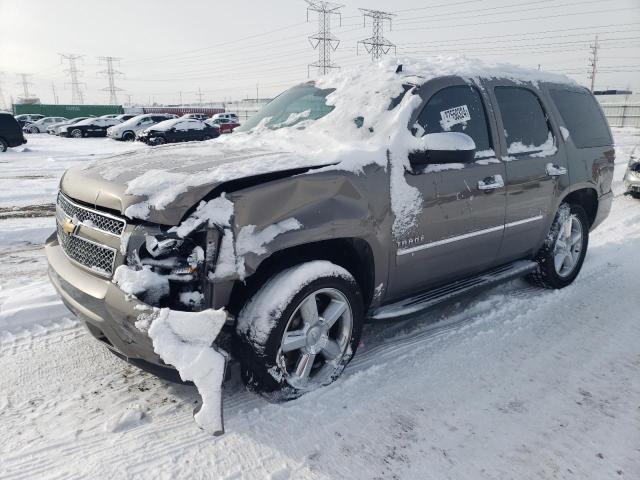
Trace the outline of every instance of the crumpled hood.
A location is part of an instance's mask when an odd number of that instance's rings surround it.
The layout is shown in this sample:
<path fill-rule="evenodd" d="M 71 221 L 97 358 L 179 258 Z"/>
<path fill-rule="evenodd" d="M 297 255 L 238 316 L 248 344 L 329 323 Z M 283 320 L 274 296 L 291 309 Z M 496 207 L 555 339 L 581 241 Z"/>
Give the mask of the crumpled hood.
<path fill-rule="evenodd" d="M 61 180 L 61 190 L 70 197 L 94 206 L 114 210 L 130 218 L 138 218 L 165 225 L 177 225 L 189 209 L 216 187 L 231 180 L 314 166 L 319 164 L 296 153 L 275 151 L 259 148 L 229 149 L 212 141 L 146 148 L 95 161 L 88 165 L 68 170 Z"/>

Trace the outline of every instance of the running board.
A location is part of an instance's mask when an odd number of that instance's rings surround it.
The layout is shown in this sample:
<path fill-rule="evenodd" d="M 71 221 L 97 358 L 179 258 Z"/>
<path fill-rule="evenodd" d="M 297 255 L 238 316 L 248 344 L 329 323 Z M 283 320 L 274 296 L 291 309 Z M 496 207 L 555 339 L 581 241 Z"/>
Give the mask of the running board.
<path fill-rule="evenodd" d="M 449 301 L 461 296 L 494 286 L 501 283 L 523 276 L 534 271 L 538 264 L 532 261 L 521 260 L 483 273 L 479 275 L 458 281 L 417 295 L 397 302 L 373 309 L 368 318 L 377 320 L 410 315 L 433 307 L 441 303 Z"/>

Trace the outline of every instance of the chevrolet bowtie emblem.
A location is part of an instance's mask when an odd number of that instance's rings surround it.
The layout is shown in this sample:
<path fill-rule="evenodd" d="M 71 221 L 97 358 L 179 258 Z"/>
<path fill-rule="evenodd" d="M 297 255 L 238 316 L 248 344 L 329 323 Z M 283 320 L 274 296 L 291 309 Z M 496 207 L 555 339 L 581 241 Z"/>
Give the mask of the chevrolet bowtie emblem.
<path fill-rule="evenodd" d="M 75 225 L 71 219 L 68 218 L 67 217 L 62 225 L 62 228 L 66 234 L 70 235 L 73 234 L 77 226 Z"/>

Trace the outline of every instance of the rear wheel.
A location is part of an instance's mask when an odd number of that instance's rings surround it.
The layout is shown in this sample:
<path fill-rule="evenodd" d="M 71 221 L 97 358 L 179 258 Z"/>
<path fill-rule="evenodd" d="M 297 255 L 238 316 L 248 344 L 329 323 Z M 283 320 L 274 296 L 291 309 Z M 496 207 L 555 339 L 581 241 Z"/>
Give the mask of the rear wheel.
<path fill-rule="evenodd" d="M 528 277 L 531 282 L 541 287 L 555 289 L 564 288 L 573 282 L 579 273 L 585 258 L 588 246 L 589 224 L 585 210 L 579 205 L 562 204 L 555 218 L 548 237 L 536 258 L 538 269 Z"/>
<path fill-rule="evenodd" d="M 73 129 L 71 132 L 71 136 L 74 138 L 81 138 L 83 137 L 83 133 L 82 130 L 78 129 Z"/>
<path fill-rule="evenodd" d="M 40 132 L 38 127 L 34 125 L 33 125 L 29 127 L 29 129 L 30 133 L 35 134 Z"/>
<path fill-rule="evenodd" d="M 213 137 L 209 135 L 205 135 L 203 138 L 203 141 L 207 141 L 212 139 Z"/>
<path fill-rule="evenodd" d="M 159 136 L 152 139 L 151 142 L 152 145 L 161 145 L 166 143 L 166 139 L 163 137 L 161 136 Z"/>
<path fill-rule="evenodd" d="M 8 145 L 6 141 L 2 138 L 0 138 L 0 152 L 6 152 L 8 148 Z"/>
<path fill-rule="evenodd" d="M 135 139 L 135 134 L 129 130 L 122 135 L 122 139 L 125 141 L 134 141 Z"/>
<path fill-rule="evenodd" d="M 270 279 L 245 306 L 239 316 L 237 355 L 240 361 L 243 380 L 249 389 L 261 394 L 271 401 L 283 401 L 298 397 L 306 392 L 331 383 L 339 377 L 355 352 L 360 338 L 363 320 L 363 305 L 361 293 L 353 277 L 343 268 L 325 261 L 316 261 L 299 265 L 286 270 Z"/>

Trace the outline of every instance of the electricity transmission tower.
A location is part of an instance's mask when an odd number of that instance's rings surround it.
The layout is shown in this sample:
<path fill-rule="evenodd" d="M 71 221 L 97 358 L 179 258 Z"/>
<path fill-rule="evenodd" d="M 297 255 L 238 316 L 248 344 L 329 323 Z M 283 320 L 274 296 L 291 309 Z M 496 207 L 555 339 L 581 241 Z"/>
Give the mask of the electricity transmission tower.
<path fill-rule="evenodd" d="M 65 72 L 69 74 L 71 88 L 72 90 L 72 104 L 82 105 L 84 102 L 84 98 L 82 90 L 82 82 L 79 81 L 79 77 L 81 76 L 82 72 L 77 69 L 76 61 L 82 58 L 82 55 L 68 54 L 59 54 L 61 58 L 61 63 L 67 60 L 69 67 Z"/>
<path fill-rule="evenodd" d="M 373 30 L 371 37 L 358 41 L 357 47 L 362 44 L 367 52 L 371 55 L 373 61 L 379 60 L 381 56 L 388 54 L 392 47 L 396 53 L 396 46 L 384 37 L 383 27 L 385 19 L 389 21 L 389 27 L 391 30 L 391 19 L 394 14 L 377 10 L 364 9 L 360 8 L 363 13 L 364 26 L 366 27 L 367 18 L 371 18 Z"/>
<path fill-rule="evenodd" d="M 21 80 L 18 84 L 18 85 L 22 86 L 23 92 L 23 96 L 25 99 L 31 97 L 31 94 L 29 90 L 29 86 L 34 84 L 33 83 L 29 81 L 30 74 L 23 73 L 19 73 L 21 74 L 17 74 L 20 76 Z"/>
<path fill-rule="evenodd" d="M 590 63 L 591 70 L 588 77 L 591 81 L 590 89 L 592 93 L 594 91 L 595 81 L 597 71 L 598 51 L 599 50 L 598 35 L 596 35 L 594 44 L 590 46 L 591 50 L 591 54 L 589 59 Z"/>
<path fill-rule="evenodd" d="M 331 15 L 338 15 L 341 24 L 341 13 L 338 11 L 344 6 L 326 1 L 312 0 L 305 0 L 308 5 L 307 10 L 307 21 L 309 21 L 309 12 L 314 12 L 318 14 L 318 19 L 319 29 L 317 33 L 307 38 L 314 49 L 318 49 L 319 55 L 318 61 L 308 65 L 308 75 L 310 67 L 317 67 L 319 74 L 324 75 L 334 68 L 339 68 L 339 66 L 331 62 L 331 51 L 335 51 L 341 42 L 331 34 Z"/>
<path fill-rule="evenodd" d="M 118 105 L 117 92 L 123 90 L 115 85 L 115 76 L 121 76 L 122 72 L 114 69 L 114 63 L 121 59 L 109 56 L 104 57 L 98 57 L 100 63 L 106 63 L 106 70 L 98 72 L 108 79 L 108 86 L 102 89 L 102 91 L 109 91 L 109 104 Z"/>
<path fill-rule="evenodd" d="M 202 92 L 200 86 L 196 95 L 198 98 L 198 104 L 201 105 L 203 104 L 203 99 L 204 95 Z"/>

